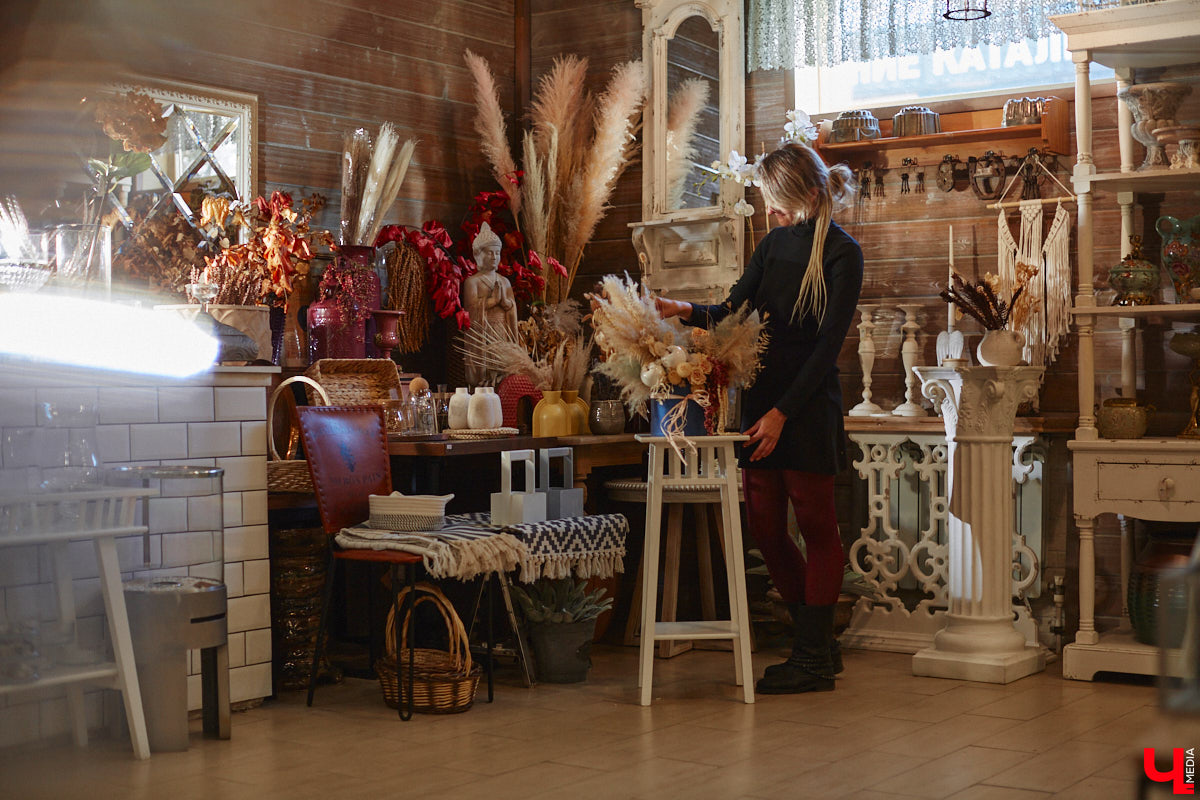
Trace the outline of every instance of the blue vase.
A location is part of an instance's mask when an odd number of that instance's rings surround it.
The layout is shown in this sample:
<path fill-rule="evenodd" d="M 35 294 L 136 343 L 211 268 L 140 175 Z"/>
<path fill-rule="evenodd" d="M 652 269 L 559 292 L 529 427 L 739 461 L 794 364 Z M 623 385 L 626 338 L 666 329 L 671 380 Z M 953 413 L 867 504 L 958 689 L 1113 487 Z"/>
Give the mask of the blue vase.
<path fill-rule="evenodd" d="M 659 400 L 651 400 L 651 418 L 650 422 L 651 434 L 655 436 L 666 436 L 663 427 L 664 419 L 679 402 L 687 402 L 684 430 L 684 435 L 690 437 L 707 435 L 705 424 L 705 409 L 693 400 L 685 400 L 686 395 L 679 392 L 674 392 L 680 399 L 671 398 Z"/>

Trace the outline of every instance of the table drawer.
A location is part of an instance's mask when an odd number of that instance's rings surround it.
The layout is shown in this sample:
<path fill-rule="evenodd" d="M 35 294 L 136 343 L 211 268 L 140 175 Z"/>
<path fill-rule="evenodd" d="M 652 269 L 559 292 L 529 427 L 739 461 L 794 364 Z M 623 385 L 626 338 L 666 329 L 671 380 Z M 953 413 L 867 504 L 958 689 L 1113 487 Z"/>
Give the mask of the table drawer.
<path fill-rule="evenodd" d="M 1200 465 L 1190 464 L 1160 464 L 1100 462 L 1097 466 L 1098 471 L 1097 478 L 1099 496 L 1107 499 L 1120 500 L 1155 501 L 1174 503 L 1200 503 Z"/>

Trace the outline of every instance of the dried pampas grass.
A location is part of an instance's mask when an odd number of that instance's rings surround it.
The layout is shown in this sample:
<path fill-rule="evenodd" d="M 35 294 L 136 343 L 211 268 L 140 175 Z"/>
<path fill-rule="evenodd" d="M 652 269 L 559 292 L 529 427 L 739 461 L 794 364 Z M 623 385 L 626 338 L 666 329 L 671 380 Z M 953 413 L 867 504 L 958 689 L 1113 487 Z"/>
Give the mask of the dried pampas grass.
<path fill-rule="evenodd" d="M 506 127 L 494 78 L 487 61 L 468 49 L 463 55 L 475 82 L 475 95 L 477 110 L 475 128 L 480 137 L 482 151 L 492 165 L 495 178 L 508 197 L 514 214 L 518 214 L 521 207 L 521 193 L 516 177 L 517 168 L 509 147 Z"/>
<path fill-rule="evenodd" d="M 635 130 L 645 93 L 645 80 L 641 62 L 627 62 L 616 67 L 605 91 L 598 100 L 595 118 L 596 132 L 582 172 L 582 182 L 571 227 L 568 233 L 565 253 L 568 276 L 565 282 L 569 290 L 581 261 L 584 248 L 607 209 L 608 200 L 617 179 L 637 148 Z"/>
<path fill-rule="evenodd" d="M 607 87 L 598 100 L 585 87 L 588 60 L 571 55 L 556 58 L 550 71 L 540 79 L 530 110 L 531 130 L 521 138 L 525 177 L 519 191 L 511 179 L 517 167 L 508 148 L 506 131 L 490 69 L 483 59 L 467 50 L 466 59 L 476 83 L 477 116 L 475 126 L 482 140 L 481 147 L 501 188 L 509 195 L 515 215 L 532 248 L 542 257 L 546 302 L 555 303 L 567 298 L 585 246 L 605 213 L 614 183 L 636 151 L 636 134 L 644 93 L 644 78 L 640 61 L 618 65 Z M 549 268 L 548 258 L 556 259 L 569 273 L 565 279 Z"/>
<path fill-rule="evenodd" d="M 669 100 L 666 136 L 666 172 L 668 192 L 668 209 L 682 208 L 687 179 L 697 152 L 696 143 L 694 139 L 700 113 L 706 106 L 710 93 L 710 85 L 705 79 L 693 78 L 682 82 Z"/>
<path fill-rule="evenodd" d="M 513 339 L 507 331 L 485 322 L 471 326 L 456 347 L 464 358 L 475 362 L 482 370 L 492 374 L 525 376 L 538 390 L 579 390 L 586 376 L 591 347 L 582 332 L 561 339 L 553 349 L 539 356 L 530 351 L 528 342 L 519 342 Z"/>

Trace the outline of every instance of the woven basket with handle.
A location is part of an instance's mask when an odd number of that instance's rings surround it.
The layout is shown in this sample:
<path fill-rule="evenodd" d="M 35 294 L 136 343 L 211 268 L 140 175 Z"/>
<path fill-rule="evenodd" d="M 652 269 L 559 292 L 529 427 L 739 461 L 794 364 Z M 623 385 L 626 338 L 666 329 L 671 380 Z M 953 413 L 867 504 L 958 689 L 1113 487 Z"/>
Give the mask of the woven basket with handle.
<path fill-rule="evenodd" d="M 389 359 L 376 358 L 372 359 L 320 359 L 307 369 L 305 375 L 320 385 L 328 395 L 327 405 L 374 405 L 393 399 L 402 399 L 400 377 L 395 363 Z M 307 390 L 309 405 L 316 405 L 314 392 L 311 388 Z"/>
<path fill-rule="evenodd" d="M 423 581 L 415 586 L 416 598 L 401 627 L 398 670 L 394 608 L 389 613 L 386 626 L 386 656 L 375 663 L 385 703 L 395 709 L 400 703 L 401 685 L 407 690 L 410 670 L 407 631 L 413 610 L 424 602 L 438 608 L 448 633 L 448 651 L 419 648 L 413 650 L 412 679 L 412 709 L 418 713 L 441 714 L 459 713 L 469 709 L 473 704 L 481 673 L 481 666 L 472 662 L 467 633 L 461 619 L 450 602 L 437 586 Z M 401 591 L 399 600 L 402 605 L 411 589 L 406 587 Z"/>
<path fill-rule="evenodd" d="M 283 380 L 272 393 L 267 409 L 266 429 L 270 455 L 267 465 L 267 482 L 268 492 L 314 493 L 314 489 L 306 460 L 281 457 L 277 450 L 273 433 L 274 413 L 277 401 L 292 383 L 304 383 L 311 397 L 319 398 L 323 405 L 330 405 L 328 393 L 315 381 L 305 376 L 294 376 Z M 289 428 L 289 443 L 298 436 L 298 432 L 293 425 Z M 289 445 L 289 455 L 292 449 Z"/>

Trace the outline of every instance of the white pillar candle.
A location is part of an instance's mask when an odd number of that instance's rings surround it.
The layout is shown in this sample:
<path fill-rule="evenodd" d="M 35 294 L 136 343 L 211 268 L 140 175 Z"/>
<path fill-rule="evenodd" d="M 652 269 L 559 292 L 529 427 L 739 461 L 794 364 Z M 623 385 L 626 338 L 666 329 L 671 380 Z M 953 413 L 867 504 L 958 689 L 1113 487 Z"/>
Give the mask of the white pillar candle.
<path fill-rule="evenodd" d="M 953 226 L 949 225 L 949 251 L 948 253 L 949 259 L 947 290 L 953 286 L 954 263 Z M 947 331 L 955 331 L 955 312 L 953 303 L 947 303 L 948 314 L 947 321 Z"/>

